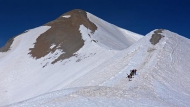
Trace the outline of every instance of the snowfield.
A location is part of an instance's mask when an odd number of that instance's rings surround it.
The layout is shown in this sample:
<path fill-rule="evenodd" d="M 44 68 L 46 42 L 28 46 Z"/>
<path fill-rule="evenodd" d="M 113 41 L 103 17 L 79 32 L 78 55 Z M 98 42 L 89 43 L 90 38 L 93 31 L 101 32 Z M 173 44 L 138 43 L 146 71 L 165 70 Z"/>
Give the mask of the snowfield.
<path fill-rule="evenodd" d="M 169 104 L 165 102 L 164 102 L 160 99 L 156 98 L 146 97 L 140 96 L 134 93 L 128 92 L 127 90 L 114 88 L 112 87 L 105 87 L 98 86 L 94 87 L 90 87 L 80 88 L 69 89 L 58 91 L 53 92 L 45 95 L 39 96 L 35 98 L 15 104 L 8 106 L 9 107 L 36 107 L 34 106 L 41 107 L 67 107 L 154 107 L 172 107 L 174 106 Z"/>
<path fill-rule="evenodd" d="M 115 26 L 104 21 L 89 13 L 87 13 L 89 20 L 93 22 L 98 28 L 93 34 L 90 34 L 91 31 L 83 25 L 80 25 L 79 31 L 82 35 L 82 39 L 85 41 L 83 47 L 75 53 L 75 56 L 66 59 L 54 64 L 51 64 L 52 60 L 55 60 L 58 56 L 65 52 L 58 49 L 53 53 L 39 59 L 32 58 L 29 54 L 29 48 L 34 47 L 35 40 L 41 34 L 51 28 L 50 26 L 43 26 L 30 30 L 27 32 L 16 37 L 8 52 L 0 53 L 0 73 L 0 106 L 5 107 L 188 107 L 190 104 L 190 61 L 189 63 L 190 57 L 190 40 L 184 37 L 170 31 L 157 29 L 149 33 L 145 36 L 142 36 Z M 138 70 L 131 82 L 127 77 L 130 72 L 134 68 Z M 50 48 L 52 48 L 56 45 L 52 44 Z"/>

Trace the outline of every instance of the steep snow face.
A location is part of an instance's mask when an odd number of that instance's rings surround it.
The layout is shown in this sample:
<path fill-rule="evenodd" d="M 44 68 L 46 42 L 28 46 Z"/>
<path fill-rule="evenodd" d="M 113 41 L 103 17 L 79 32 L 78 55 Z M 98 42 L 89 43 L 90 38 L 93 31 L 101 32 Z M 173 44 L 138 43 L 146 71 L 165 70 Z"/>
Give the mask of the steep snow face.
<path fill-rule="evenodd" d="M 34 75 L 35 77 L 33 70 L 34 71 L 37 69 L 39 69 L 35 62 L 30 62 L 32 59 L 27 55 L 28 53 L 29 48 L 35 43 L 37 37 L 41 34 L 51 28 L 47 26 L 43 26 L 31 30 L 26 33 L 24 33 L 14 38 L 14 41 L 10 47 L 10 49 L 8 52 L 0 53 L 0 65 L 2 66 L 0 69 L 0 74 L 1 72 L 0 79 L 0 97 L 1 95 L 0 105 L 3 105 L 9 103 L 7 102 L 11 102 L 12 98 L 15 100 L 15 97 L 19 97 L 19 94 L 15 93 L 16 92 L 20 93 L 19 92 L 19 90 L 26 86 L 24 84 L 28 85 L 32 82 L 26 83 L 23 82 L 29 81 Z M 32 77 L 28 78 L 30 74 L 30 76 Z M 14 98 L 11 96 L 15 96 Z"/>
<path fill-rule="evenodd" d="M 90 21 L 94 23 L 97 27 L 97 29 L 94 33 L 92 37 L 92 39 L 96 41 L 99 45 L 104 46 L 106 48 L 110 49 L 121 50 L 125 49 L 131 45 L 136 41 L 143 37 L 143 36 L 132 32 L 118 27 L 103 20 L 89 13 L 87 13 L 87 15 Z"/>
<path fill-rule="evenodd" d="M 91 106 L 92 107 L 116 106 L 123 107 L 130 106 L 139 107 L 161 106 L 172 107 L 185 107 L 189 106 L 190 102 L 190 73 L 188 70 L 190 69 L 189 62 L 190 58 L 188 57 L 190 53 L 190 40 L 167 30 L 159 29 L 151 32 L 128 48 L 124 50 L 116 52 L 116 53 L 102 63 L 92 69 L 88 69 L 88 72 L 85 73 L 78 78 L 66 85 L 65 87 L 72 88 L 59 91 L 57 91 L 15 104 L 9 106 L 9 107 L 32 106 L 58 106 L 73 107 L 78 106 L 87 107 Z M 126 77 L 126 73 L 129 74 L 129 71 L 135 68 L 138 70 L 132 81 L 128 81 Z M 80 88 L 73 88 L 75 87 L 82 87 Z M 86 67 L 90 67 L 91 65 Z"/>

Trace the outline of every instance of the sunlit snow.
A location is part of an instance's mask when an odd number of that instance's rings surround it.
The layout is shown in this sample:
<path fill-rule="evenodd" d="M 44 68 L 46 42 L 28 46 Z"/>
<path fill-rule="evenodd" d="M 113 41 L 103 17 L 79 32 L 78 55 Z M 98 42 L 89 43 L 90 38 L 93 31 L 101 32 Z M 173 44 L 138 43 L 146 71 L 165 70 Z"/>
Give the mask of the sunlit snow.
<path fill-rule="evenodd" d="M 89 13 L 87 13 L 88 18 L 98 26 L 98 29 L 93 33 L 83 25 L 80 25 L 79 30 L 84 41 L 84 46 L 71 57 L 53 64 L 50 63 L 58 57 L 59 55 L 64 53 L 64 50 L 57 49 L 54 53 L 50 53 L 44 57 L 38 59 L 32 58 L 29 54 L 29 48 L 33 48 L 35 42 L 39 35 L 51 28 L 48 26 L 43 26 L 30 30 L 27 32 L 16 37 L 11 47 L 11 50 L 5 53 L 0 53 L 0 73 L 0 106 L 11 107 L 61 107 L 59 106 L 66 107 L 188 107 L 190 104 L 190 71 L 189 73 L 190 65 L 190 56 L 190 40 L 175 33 L 165 30 L 161 33 L 163 36 L 157 44 L 153 45 L 150 41 L 155 30 L 144 36 L 139 35 L 115 26 L 104 21 L 96 17 Z M 138 70 L 131 82 L 126 77 L 130 72 L 130 70 L 135 68 Z M 49 49 L 53 49 L 56 45 L 52 44 Z"/>
<path fill-rule="evenodd" d="M 71 17 L 71 15 L 65 15 L 61 17 L 67 18 Z"/>

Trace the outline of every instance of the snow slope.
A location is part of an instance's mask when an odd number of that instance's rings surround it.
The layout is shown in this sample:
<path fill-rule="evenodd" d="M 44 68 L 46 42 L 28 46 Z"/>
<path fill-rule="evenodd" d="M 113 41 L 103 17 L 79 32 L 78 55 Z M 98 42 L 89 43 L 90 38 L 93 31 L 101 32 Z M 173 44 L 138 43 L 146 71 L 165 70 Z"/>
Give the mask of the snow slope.
<path fill-rule="evenodd" d="M 121 50 L 125 49 L 141 38 L 142 38 L 142 36 L 138 34 L 132 32 L 118 27 L 107 22 L 106 22 L 103 20 L 89 13 L 87 13 L 87 15 L 90 21 L 94 23 L 98 28 L 96 32 L 95 33 L 92 38 L 97 41 L 98 41 L 98 45 L 99 43 L 100 45 L 110 49 Z"/>
<path fill-rule="evenodd" d="M 166 30 L 154 30 L 128 48 L 114 53 L 100 64 L 92 69 L 88 69 L 88 72 L 82 75 L 74 81 L 66 85 L 63 90 L 56 91 L 39 96 L 25 101 L 7 106 L 5 107 L 32 107 L 36 106 L 41 107 L 47 106 L 48 107 L 58 106 L 69 107 L 103 107 L 107 106 L 116 107 L 178 107 L 188 107 L 190 103 L 190 71 L 189 73 L 190 65 L 190 57 L 188 57 L 190 53 L 190 40 L 170 31 Z M 132 81 L 128 81 L 125 74 L 134 68 L 138 70 Z M 161 35 L 161 38 L 157 39 L 158 35 Z M 156 38 L 152 35 L 157 34 Z M 151 39 L 155 39 L 154 42 L 154 44 Z M 87 68 L 90 66 L 86 66 Z"/>
<path fill-rule="evenodd" d="M 128 47 L 134 43 L 143 36 L 128 31 L 117 27 L 102 20 L 96 17 L 89 13 L 87 13 L 90 20 L 94 22 L 98 27 L 98 28 L 92 35 L 91 31 L 82 24 L 80 25 L 79 30 L 81 34 L 84 41 L 84 46 L 74 53 L 74 56 L 57 62 L 58 63 L 52 64 L 51 62 L 58 58 L 60 55 L 64 54 L 66 50 L 61 50 L 57 47 L 55 51 L 49 53 L 45 56 L 38 59 L 32 57 L 29 53 L 31 48 L 34 48 L 36 41 L 38 37 L 52 28 L 52 26 L 42 26 L 32 29 L 31 29 L 24 33 L 15 37 L 13 42 L 7 52 L 0 52 L 0 88 L 0 106 L 8 105 L 14 103 L 38 96 L 39 95 L 58 90 L 68 88 L 79 86 L 80 84 L 73 85 L 81 78 L 85 75 L 89 74 L 90 71 L 93 71 L 103 67 L 102 64 L 107 63 L 109 59 L 110 59 L 122 50 Z M 65 14 L 62 18 L 66 20 L 74 16 L 69 15 L 69 17 L 65 17 Z M 55 44 L 51 44 L 50 49 L 55 48 Z M 89 81 L 93 82 L 95 80 L 84 80 Z M 106 43 L 109 39 L 110 43 Z M 116 46 L 111 43 L 117 44 Z M 128 41 L 122 41 L 126 39 Z M 82 82 L 80 86 L 83 86 Z"/>

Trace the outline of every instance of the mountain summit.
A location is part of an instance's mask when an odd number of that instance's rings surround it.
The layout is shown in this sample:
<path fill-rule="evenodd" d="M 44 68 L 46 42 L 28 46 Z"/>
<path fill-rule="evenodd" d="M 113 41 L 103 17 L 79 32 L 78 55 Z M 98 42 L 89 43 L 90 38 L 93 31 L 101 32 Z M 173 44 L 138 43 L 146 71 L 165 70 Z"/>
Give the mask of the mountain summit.
<path fill-rule="evenodd" d="M 97 17 L 89 13 L 82 10 L 77 9 L 68 12 L 62 15 L 53 21 L 36 28 L 28 30 L 21 34 L 17 36 L 10 39 L 4 47 L 0 49 L 0 65 L 2 66 L 0 69 L 1 73 L 0 88 L 0 94 L 1 96 L 0 105 L 5 105 L 13 103 L 24 100 L 30 98 L 65 87 L 89 71 L 97 67 L 104 62 L 120 51 L 125 49 L 142 37 L 141 35 L 128 31 L 108 23 Z M 19 95 L 20 91 L 24 94 Z"/>
<path fill-rule="evenodd" d="M 40 107 L 45 106 L 53 107 L 53 106 L 76 107 L 102 107 L 109 106 L 124 107 L 128 106 L 141 107 L 159 106 L 166 107 L 187 107 L 190 103 L 190 78 L 190 72 L 188 71 L 190 68 L 190 57 L 188 57 L 190 52 L 190 40 L 184 37 L 165 29 L 157 29 L 152 31 L 145 36 L 140 35 L 118 27 L 103 20 L 89 13 L 82 10 L 77 9 L 68 12 L 62 15 L 55 20 L 36 28 L 28 30 L 25 32 L 9 40 L 5 46 L 0 49 L 0 73 L 1 71 L 0 80 L 0 106 L 11 107 L 25 107 L 36 106 Z M 137 69 L 137 75 L 133 76 L 132 81 L 126 78 L 132 69 Z"/>
<path fill-rule="evenodd" d="M 81 10 L 73 10 L 71 11 L 66 13 L 61 16 L 55 20 L 44 25 L 52 27 L 44 33 L 40 35 L 37 39 L 33 49 L 32 47 L 30 50 L 31 50 L 30 54 L 34 57 L 36 58 L 40 58 L 45 56 L 50 53 L 53 53 L 58 49 L 63 52 L 65 53 L 63 54 L 62 54 L 56 59 L 51 63 L 54 63 L 60 60 L 63 60 L 70 57 L 74 55 L 74 53 L 78 51 L 79 49 L 83 47 L 84 43 L 84 41 L 82 38 L 82 36 L 79 29 L 80 27 L 80 25 L 82 25 L 90 31 L 88 32 L 87 32 L 89 36 L 93 34 L 97 28 L 98 27 L 87 18 L 87 14 L 85 11 Z M 51 48 L 53 49 L 50 49 L 51 45 L 55 45 Z"/>

